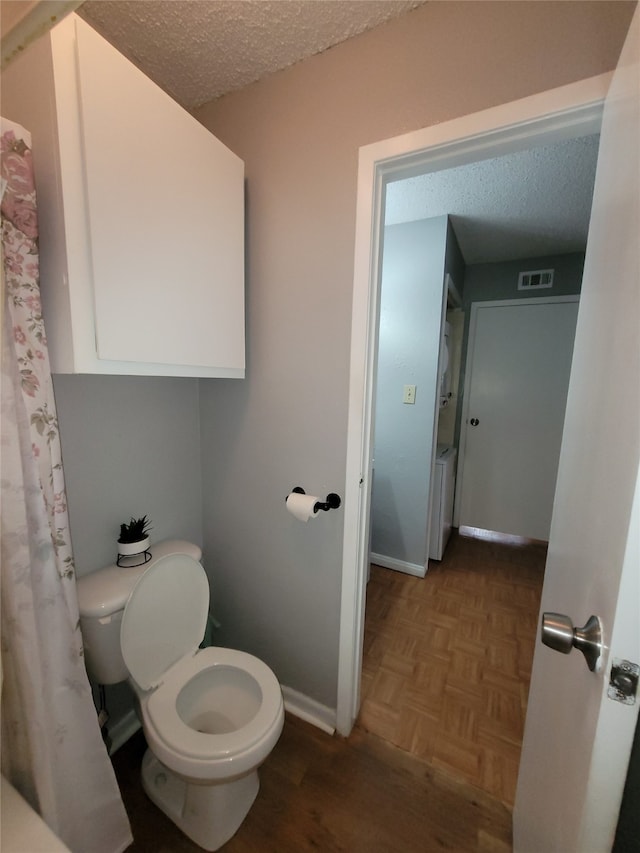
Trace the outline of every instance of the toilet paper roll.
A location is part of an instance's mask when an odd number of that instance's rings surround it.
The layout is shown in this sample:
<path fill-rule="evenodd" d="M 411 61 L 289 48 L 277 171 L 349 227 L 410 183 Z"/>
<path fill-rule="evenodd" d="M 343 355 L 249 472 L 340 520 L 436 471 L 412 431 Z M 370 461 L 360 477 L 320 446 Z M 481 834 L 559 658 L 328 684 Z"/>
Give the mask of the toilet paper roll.
<path fill-rule="evenodd" d="M 305 522 L 312 518 L 317 517 L 318 511 L 314 510 L 315 505 L 320 501 L 319 497 L 311 495 L 301 494 L 293 492 L 286 497 L 286 506 L 289 512 L 297 519 Z"/>

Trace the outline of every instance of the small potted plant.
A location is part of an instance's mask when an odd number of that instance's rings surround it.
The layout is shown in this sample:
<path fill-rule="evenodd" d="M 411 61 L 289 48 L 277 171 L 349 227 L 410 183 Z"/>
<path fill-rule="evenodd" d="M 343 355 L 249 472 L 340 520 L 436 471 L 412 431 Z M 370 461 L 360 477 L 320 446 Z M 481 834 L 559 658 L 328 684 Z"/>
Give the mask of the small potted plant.
<path fill-rule="evenodd" d="M 131 518 L 130 522 L 121 524 L 120 529 L 120 534 L 117 542 L 118 546 L 118 554 L 121 556 L 129 556 L 139 554 L 144 552 L 148 549 L 150 542 L 149 535 L 150 523 L 146 515 L 137 519 Z"/>

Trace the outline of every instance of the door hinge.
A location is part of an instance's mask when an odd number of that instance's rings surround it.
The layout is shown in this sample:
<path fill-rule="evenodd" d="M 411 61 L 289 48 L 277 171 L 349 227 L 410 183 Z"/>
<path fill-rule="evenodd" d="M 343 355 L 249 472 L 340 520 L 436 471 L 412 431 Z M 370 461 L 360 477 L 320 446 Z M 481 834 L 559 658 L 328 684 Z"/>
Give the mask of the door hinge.
<path fill-rule="evenodd" d="M 614 658 L 611 670 L 610 679 L 607 693 L 609 698 L 627 705 L 634 705 L 636 701 L 637 686 L 640 673 L 640 667 L 636 664 L 626 660 Z"/>

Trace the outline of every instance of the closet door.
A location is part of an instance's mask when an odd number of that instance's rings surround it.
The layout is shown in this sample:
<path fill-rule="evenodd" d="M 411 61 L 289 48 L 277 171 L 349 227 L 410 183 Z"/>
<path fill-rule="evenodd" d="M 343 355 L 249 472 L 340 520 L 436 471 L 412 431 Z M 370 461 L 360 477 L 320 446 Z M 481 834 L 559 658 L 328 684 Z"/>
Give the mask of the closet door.
<path fill-rule="evenodd" d="M 472 307 L 467 362 L 461 443 L 462 466 L 458 478 L 457 513 L 458 525 L 548 541 L 578 309 L 577 296 L 502 302 L 475 303 Z"/>

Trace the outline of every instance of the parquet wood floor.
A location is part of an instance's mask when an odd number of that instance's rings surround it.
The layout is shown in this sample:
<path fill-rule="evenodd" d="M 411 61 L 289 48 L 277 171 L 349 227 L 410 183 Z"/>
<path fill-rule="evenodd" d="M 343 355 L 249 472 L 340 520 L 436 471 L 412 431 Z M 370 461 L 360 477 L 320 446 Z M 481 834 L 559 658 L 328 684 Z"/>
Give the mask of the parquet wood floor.
<path fill-rule="evenodd" d="M 367 590 L 361 710 L 357 726 L 410 753 L 431 766 L 446 771 L 513 807 L 547 547 L 538 543 L 518 547 L 453 535 L 441 563 L 431 562 L 424 580 L 373 565 Z"/>

